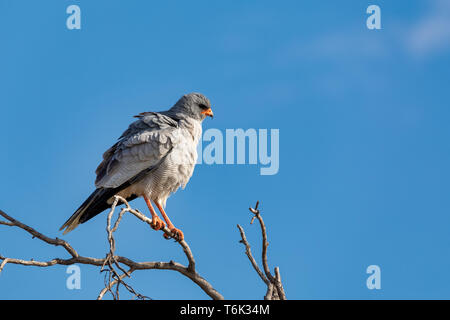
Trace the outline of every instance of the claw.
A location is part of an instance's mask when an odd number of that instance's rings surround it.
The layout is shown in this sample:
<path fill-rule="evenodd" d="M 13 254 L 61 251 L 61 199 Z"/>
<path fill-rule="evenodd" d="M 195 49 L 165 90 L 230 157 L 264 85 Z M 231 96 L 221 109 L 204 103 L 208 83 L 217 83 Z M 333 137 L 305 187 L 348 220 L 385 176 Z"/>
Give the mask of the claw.
<path fill-rule="evenodd" d="M 184 236 L 183 232 L 179 229 L 175 228 L 171 228 L 170 231 L 172 232 L 173 236 L 173 238 L 177 241 L 182 241 L 184 240 Z M 172 238 L 165 233 L 163 235 L 165 239 L 170 240 L 168 239 Z"/>
<path fill-rule="evenodd" d="M 165 222 L 162 220 L 157 216 L 156 216 L 154 217 L 153 217 L 151 225 L 152 229 L 156 230 L 157 231 L 163 229 L 165 226 Z"/>

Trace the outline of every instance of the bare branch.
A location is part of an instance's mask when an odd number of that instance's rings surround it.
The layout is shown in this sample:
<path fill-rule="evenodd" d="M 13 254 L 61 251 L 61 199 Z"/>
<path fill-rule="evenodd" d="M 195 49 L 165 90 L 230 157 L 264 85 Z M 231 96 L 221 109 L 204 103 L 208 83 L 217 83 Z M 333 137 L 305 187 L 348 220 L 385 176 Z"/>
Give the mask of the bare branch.
<path fill-rule="evenodd" d="M 0 265 L 0 274 L 6 264 L 8 263 L 10 259 L 6 258 L 3 258 L 3 260 L 1 264 Z M 2 259 L 1 255 L 0 258 L 1 259 Z"/>
<path fill-rule="evenodd" d="M 273 288 L 274 288 L 273 284 L 269 282 L 267 285 L 267 289 L 266 294 L 264 298 L 264 300 L 275 300 L 273 296 Z"/>
<path fill-rule="evenodd" d="M 114 293 L 112 291 L 113 286 L 115 285 L 125 277 L 128 275 L 126 274 L 130 275 L 133 271 L 130 269 L 127 274 L 123 273 L 125 274 L 120 275 L 119 279 L 117 279 L 111 282 L 105 284 L 105 288 L 103 289 L 102 289 L 97 298 L 97 300 L 102 300 L 104 296 L 108 290 L 114 297 Z"/>
<path fill-rule="evenodd" d="M 259 201 L 257 201 L 255 207 L 256 208 L 248 208 L 254 215 L 251 220 L 250 224 L 253 224 L 254 220 L 257 219 L 260 225 L 262 238 L 262 262 L 264 273 L 263 274 L 258 265 L 256 261 L 253 257 L 251 253 L 250 246 L 246 238 L 245 233 L 242 227 L 238 225 L 242 240 L 240 242 L 244 244 L 246 248 L 246 253 L 253 267 L 260 277 L 265 283 L 267 286 L 267 291 L 265 297 L 266 300 L 286 300 L 286 296 L 284 290 L 281 280 L 280 272 L 278 267 L 275 268 L 275 277 L 271 274 L 268 262 L 267 253 L 268 246 L 269 244 L 267 240 L 267 232 L 265 224 L 263 219 L 258 209 Z"/>
<path fill-rule="evenodd" d="M 1 210 L 0 211 L 0 215 L 4 217 L 6 219 L 10 221 L 9 226 L 15 226 L 20 228 L 26 231 L 32 235 L 32 236 L 37 238 L 49 244 L 51 244 L 57 246 L 61 246 L 73 257 L 78 257 L 78 253 L 65 241 L 57 238 L 53 239 L 46 236 L 42 234 L 30 227 L 18 221 L 11 217 Z"/>
<path fill-rule="evenodd" d="M 268 280 L 260 269 L 256 261 L 252 255 L 250 246 L 246 238 L 245 232 L 244 231 L 242 227 L 238 224 L 237 226 L 240 232 L 242 240 L 239 242 L 244 244 L 246 248 L 246 254 L 248 257 L 253 267 L 258 274 L 262 280 L 264 282 L 268 285 L 270 284 L 269 280 Z"/>
<path fill-rule="evenodd" d="M 139 211 L 131 208 L 127 201 L 123 198 L 119 196 L 115 197 L 121 201 L 121 202 L 125 204 L 126 208 L 126 211 L 131 213 L 139 219 L 144 222 L 151 226 L 152 222 L 152 220 L 143 214 Z M 192 271 L 196 270 L 195 269 L 195 260 L 191 250 L 189 246 L 186 242 L 187 241 L 181 240 L 183 241 L 177 241 L 181 246 L 187 258 L 189 263 L 188 268 Z M 166 227 L 165 227 L 161 230 L 170 237 L 174 239 L 174 234 Z"/>
<path fill-rule="evenodd" d="M 141 299 L 149 298 L 138 293 L 125 281 L 127 277 L 131 278 L 131 274 L 138 270 L 169 270 L 176 271 L 189 279 L 199 286 L 205 293 L 213 299 L 222 300 L 223 296 L 213 288 L 211 284 L 197 273 L 195 260 L 191 250 L 186 241 L 178 241 L 188 261 L 188 266 L 173 261 L 165 262 L 137 262 L 122 256 L 116 255 L 116 241 L 114 236 L 125 213 L 129 212 L 142 221 L 151 226 L 152 220 L 137 210 L 132 208 L 126 200 L 119 196 L 115 196 L 114 201 L 108 214 L 106 227 L 109 251 L 103 259 L 81 256 L 77 252 L 68 242 L 58 238 L 50 238 L 30 227 L 11 217 L 4 212 L 0 210 L 0 215 L 8 221 L 0 221 L 0 225 L 21 228 L 36 238 L 48 244 L 62 247 L 72 256 L 67 259 L 57 258 L 47 261 L 25 260 L 0 256 L 0 274 L 8 263 L 28 266 L 47 267 L 59 265 L 85 264 L 100 267 L 102 272 L 105 272 L 105 286 L 100 292 L 97 299 L 101 300 L 108 291 L 114 299 L 119 299 L 119 287 L 122 286 L 136 298 Z M 285 300 L 286 296 L 281 279 L 279 266 L 274 268 L 275 276 L 271 274 L 267 258 L 268 246 L 266 226 L 258 208 L 260 202 L 256 202 L 255 208 L 248 208 L 253 214 L 251 224 L 257 219 L 260 225 L 262 240 L 262 271 L 252 254 L 250 245 L 247 239 L 243 228 L 238 224 L 241 240 L 246 249 L 246 254 L 254 269 L 267 287 L 265 300 Z M 113 224 L 112 220 L 118 204 L 124 204 Z M 175 238 L 171 231 L 166 226 L 162 231 L 170 237 Z"/>
<path fill-rule="evenodd" d="M 210 283 L 198 274 L 195 268 L 195 260 L 191 250 L 186 241 L 178 241 L 184 252 L 188 261 L 188 267 L 174 261 L 164 262 L 137 262 L 122 256 L 115 255 L 115 240 L 112 234 L 117 230 L 124 213 L 129 212 L 145 223 L 150 225 L 153 221 L 137 210 L 133 209 L 125 199 L 119 196 L 115 196 L 114 202 L 108 215 L 107 220 L 107 225 L 108 241 L 110 245 L 110 251 L 104 259 L 80 256 L 74 248 L 67 242 L 61 239 L 55 238 L 50 238 L 44 235 L 32 228 L 11 217 L 4 212 L 0 210 L 0 215 L 5 218 L 8 222 L 1 221 L 0 225 L 20 228 L 31 234 L 33 237 L 49 244 L 62 247 L 71 255 L 71 259 L 66 259 L 56 258 L 48 261 L 25 260 L 6 257 L 0 255 L 0 273 L 8 263 L 29 266 L 47 267 L 55 265 L 70 265 L 78 263 L 101 267 L 102 269 L 108 266 L 109 270 L 103 269 L 108 272 L 107 276 L 109 280 L 97 298 L 101 300 L 107 291 L 111 292 L 114 298 L 118 298 L 118 286 L 122 285 L 139 299 L 145 297 L 135 292 L 134 289 L 122 280 L 126 277 L 130 277 L 132 272 L 136 270 L 169 270 L 176 271 L 188 278 L 196 284 L 211 298 L 217 300 L 223 300 L 224 298 Z M 120 211 L 119 216 L 111 229 L 111 222 L 115 209 L 120 202 L 126 206 Z M 162 231 L 172 238 L 174 235 L 166 226 Z M 121 264 L 128 267 L 129 271 L 125 271 Z M 116 285 L 116 293 L 113 293 L 112 288 Z M 116 269 L 120 270 L 121 274 Z"/>
<path fill-rule="evenodd" d="M 277 283 L 277 288 L 278 288 L 281 299 L 282 300 L 286 300 L 286 297 L 283 285 L 281 279 L 281 277 L 279 267 L 275 267 L 274 269 L 275 273 L 275 279 Z"/>

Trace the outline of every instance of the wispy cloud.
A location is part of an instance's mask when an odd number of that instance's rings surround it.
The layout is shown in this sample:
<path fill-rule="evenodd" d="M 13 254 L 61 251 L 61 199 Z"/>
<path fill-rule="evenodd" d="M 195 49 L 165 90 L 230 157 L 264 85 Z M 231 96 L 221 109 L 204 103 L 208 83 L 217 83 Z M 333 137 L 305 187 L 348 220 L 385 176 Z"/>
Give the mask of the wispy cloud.
<path fill-rule="evenodd" d="M 431 2 L 431 7 L 429 12 L 427 13 L 410 29 L 409 34 L 406 39 L 406 44 L 407 48 L 412 55 L 419 58 L 449 50 L 450 48 L 450 1 L 446 0 L 437 0 Z"/>
<path fill-rule="evenodd" d="M 312 41 L 307 42 L 303 39 L 297 38 L 291 40 L 278 54 L 279 61 L 288 61 L 292 59 L 301 59 L 302 61 L 313 60 L 349 62 L 353 64 L 359 61 L 365 63 L 370 59 L 388 59 L 400 55 L 406 58 L 421 59 L 450 51 L 450 0 L 434 0 L 428 2 L 428 8 L 412 22 L 394 18 L 389 21 L 383 21 L 383 30 L 377 31 L 368 31 L 362 23 L 358 29 L 353 26 L 336 30 L 330 30 L 317 34 Z"/>

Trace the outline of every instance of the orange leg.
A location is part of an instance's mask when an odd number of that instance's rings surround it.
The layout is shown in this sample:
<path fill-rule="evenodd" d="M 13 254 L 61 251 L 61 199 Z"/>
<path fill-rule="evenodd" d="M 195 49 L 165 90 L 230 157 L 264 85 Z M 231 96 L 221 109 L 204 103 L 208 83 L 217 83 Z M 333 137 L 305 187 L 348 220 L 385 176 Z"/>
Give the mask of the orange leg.
<path fill-rule="evenodd" d="M 165 223 L 159 217 L 153 207 L 150 200 L 145 196 L 144 195 L 144 199 L 149 209 L 152 216 L 152 222 L 151 227 L 155 230 L 159 230 L 164 228 L 165 227 Z"/>
<path fill-rule="evenodd" d="M 161 213 L 161 214 L 166 222 L 169 229 L 174 235 L 176 240 L 180 241 L 184 240 L 184 236 L 183 232 L 179 229 L 175 228 L 175 227 L 170 220 L 168 216 L 165 212 L 164 208 L 157 202 L 155 202 L 156 205 Z M 165 233 L 164 236 L 166 239 L 170 239 L 169 238 Z"/>

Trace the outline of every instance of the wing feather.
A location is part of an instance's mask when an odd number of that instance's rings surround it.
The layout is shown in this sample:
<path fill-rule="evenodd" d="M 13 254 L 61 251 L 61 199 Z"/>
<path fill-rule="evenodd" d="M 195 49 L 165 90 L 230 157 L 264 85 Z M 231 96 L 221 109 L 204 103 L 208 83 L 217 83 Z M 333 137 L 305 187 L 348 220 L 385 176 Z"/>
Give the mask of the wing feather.
<path fill-rule="evenodd" d="M 147 112 L 136 116 L 140 119 L 132 123 L 119 139 L 120 140 L 104 153 L 103 160 L 98 167 L 96 171 L 97 177 L 95 183 L 97 187 L 111 188 L 115 188 L 132 179 L 141 172 L 158 164 L 170 151 L 179 140 L 178 122 L 173 119 L 163 114 L 152 112 Z"/>

